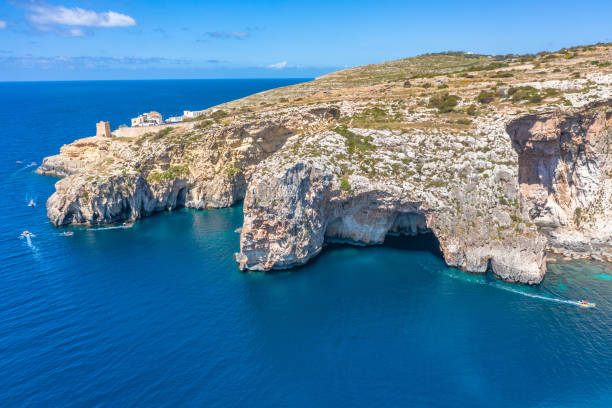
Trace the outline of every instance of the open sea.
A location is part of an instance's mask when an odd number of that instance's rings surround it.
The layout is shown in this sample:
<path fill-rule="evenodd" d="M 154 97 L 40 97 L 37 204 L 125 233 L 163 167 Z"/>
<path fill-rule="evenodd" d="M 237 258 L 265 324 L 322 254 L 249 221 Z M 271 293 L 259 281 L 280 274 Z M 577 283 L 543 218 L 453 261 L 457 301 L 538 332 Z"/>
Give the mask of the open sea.
<path fill-rule="evenodd" d="M 55 178 L 33 174 L 34 165 L 72 140 L 95 134 L 95 121 L 110 120 L 112 129 L 142 111 L 159 110 L 165 117 L 207 107 L 266 89 L 292 84 L 299 80 L 212 80 L 0 83 L 0 407 L 577 407 L 612 407 L 612 266 L 589 262 L 553 263 L 540 287 L 528 287 L 502 283 L 489 276 L 474 276 L 446 267 L 428 239 L 392 239 L 384 245 L 372 247 L 330 246 L 312 263 L 294 270 L 271 274 L 241 273 L 232 259 L 240 240 L 234 229 L 241 225 L 242 207 L 206 211 L 184 210 L 164 213 L 136 222 L 132 228 L 71 228 L 75 235 L 66 237 L 46 220 L 45 202 L 54 190 Z M 580 298 L 598 303 L 595 309 L 583 309 L 572 303 Z M 29 240 L 19 238 L 24 229 L 37 235 Z"/>

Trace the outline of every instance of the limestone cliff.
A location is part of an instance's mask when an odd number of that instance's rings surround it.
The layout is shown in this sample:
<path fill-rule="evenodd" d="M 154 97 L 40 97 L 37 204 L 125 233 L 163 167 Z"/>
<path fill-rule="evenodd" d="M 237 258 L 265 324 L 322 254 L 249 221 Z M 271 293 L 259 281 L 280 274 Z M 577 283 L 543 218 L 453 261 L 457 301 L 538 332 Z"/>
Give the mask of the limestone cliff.
<path fill-rule="evenodd" d="M 288 109 L 271 117 L 254 120 L 238 120 L 227 126 L 212 121 L 196 123 L 188 130 L 168 128 L 136 138 L 102 138 L 94 137 L 80 140 L 62 148 L 60 155 L 45 158 L 38 172 L 42 174 L 68 175 L 56 183 L 56 191 L 47 201 L 47 212 L 51 221 L 57 226 L 75 223 L 108 223 L 128 219 L 137 219 L 157 212 L 184 206 L 197 209 L 227 207 L 243 199 L 247 182 L 256 164 L 280 147 L 288 137 L 298 132 L 327 126 L 337 113 L 334 107 L 321 106 L 296 112 Z"/>
<path fill-rule="evenodd" d="M 521 194 L 531 218 L 547 238 L 550 250 L 575 258 L 591 257 L 596 259 L 612 261 L 612 157 L 610 152 L 612 136 L 612 100 L 591 103 L 582 109 L 558 111 L 553 113 L 525 116 L 509 123 L 508 132 L 519 155 L 519 180 Z"/>
<path fill-rule="evenodd" d="M 508 158 L 512 163 L 515 157 L 508 157 L 510 140 L 502 137 L 502 133 L 492 133 L 481 139 L 467 134 L 454 136 L 458 144 L 467 147 L 449 150 L 447 133 L 367 131 L 356 129 L 339 128 L 305 137 L 293 138 L 277 153 L 261 163 L 248 186 L 244 206 L 244 222 L 241 237 L 241 253 L 236 256 L 242 269 L 265 270 L 302 264 L 320 252 L 325 242 L 340 241 L 362 244 L 382 243 L 388 233 L 415 234 L 432 231 L 438 239 L 442 253 L 448 264 L 472 272 L 484 273 L 490 267 L 495 274 L 506 280 L 539 284 L 545 272 L 545 242 L 518 207 L 518 186 L 515 166 L 503 164 Z M 508 147 L 484 153 L 469 148 L 489 144 Z"/>
<path fill-rule="evenodd" d="M 611 239 L 610 130 L 612 111 L 612 48 L 609 43 L 531 55 L 488 56 L 459 53 L 432 54 L 334 72 L 306 83 L 263 92 L 209 109 L 196 121 L 147 133 L 118 137 L 81 139 L 61 148 L 59 155 L 46 158 L 38 172 L 62 176 L 47 204 L 48 216 L 55 225 L 105 223 L 142 217 L 183 206 L 202 209 L 229 206 L 244 199 L 244 222 L 237 259 L 242 269 L 267 270 L 302 264 L 320 252 L 326 242 L 341 241 L 365 245 L 383 242 L 387 234 L 434 233 L 447 264 L 478 274 L 490 270 L 504 280 L 535 284 L 545 276 L 546 250 L 570 257 L 587 257 L 612 261 Z"/>

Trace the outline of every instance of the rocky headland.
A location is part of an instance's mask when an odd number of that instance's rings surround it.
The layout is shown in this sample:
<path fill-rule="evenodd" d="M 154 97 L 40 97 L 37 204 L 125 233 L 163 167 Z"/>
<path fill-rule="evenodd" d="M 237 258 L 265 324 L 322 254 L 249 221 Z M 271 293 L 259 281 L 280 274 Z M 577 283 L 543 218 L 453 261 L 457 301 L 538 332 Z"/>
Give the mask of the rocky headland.
<path fill-rule="evenodd" d="M 264 92 L 212 108 L 192 122 L 133 137 L 85 137 L 61 148 L 59 155 L 46 158 L 37 172 L 62 176 L 47 203 L 48 217 L 56 225 L 109 223 L 182 207 L 205 209 L 229 206 L 244 200 L 244 219 L 237 261 L 241 269 L 263 271 L 301 265 L 319 253 L 327 242 L 346 242 L 362 245 L 382 243 L 388 234 L 434 233 L 447 264 L 475 273 L 490 271 L 504 280 L 537 285 L 545 276 L 547 251 L 567 257 L 612 261 L 612 167 L 609 159 L 612 134 L 612 48 L 608 43 L 532 55 L 487 56 L 459 53 L 433 54 L 335 72 L 310 82 Z"/>

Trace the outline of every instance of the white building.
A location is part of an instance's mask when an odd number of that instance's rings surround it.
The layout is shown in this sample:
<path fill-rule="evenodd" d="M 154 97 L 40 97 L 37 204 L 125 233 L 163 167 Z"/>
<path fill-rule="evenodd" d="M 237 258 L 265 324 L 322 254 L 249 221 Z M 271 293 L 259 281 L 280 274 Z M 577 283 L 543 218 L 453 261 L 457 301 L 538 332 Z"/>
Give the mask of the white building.
<path fill-rule="evenodd" d="M 183 118 L 184 117 L 178 116 L 173 116 L 175 117 L 170 117 L 165 120 L 165 123 L 177 123 L 182 122 Z"/>
<path fill-rule="evenodd" d="M 162 116 L 159 112 L 151 111 L 152 112 L 145 113 L 135 118 L 131 118 L 131 127 L 144 126 L 151 126 L 163 124 Z"/>
<path fill-rule="evenodd" d="M 204 110 L 196 111 L 191 111 L 185 110 L 183 116 L 183 118 L 190 119 L 194 119 L 203 114 L 204 114 L 205 111 Z"/>

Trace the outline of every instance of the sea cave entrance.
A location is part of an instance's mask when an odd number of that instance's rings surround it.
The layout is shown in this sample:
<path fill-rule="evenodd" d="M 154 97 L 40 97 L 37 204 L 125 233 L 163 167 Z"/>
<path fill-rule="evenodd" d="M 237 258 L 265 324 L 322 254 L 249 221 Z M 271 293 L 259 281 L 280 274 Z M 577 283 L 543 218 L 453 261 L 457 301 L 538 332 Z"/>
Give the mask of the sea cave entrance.
<path fill-rule="evenodd" d="M 362 210 L 333 219 L 327 226 L 325 236 L 325 246 L 327 250 L 340 246 L 348 245 L 359 246 L 368 246 L 379 245 L 409 251 L 427 251 L 439 258 L 443 259 L 439 241 L 433 231 L 428 227 L 424 214 L 417 212 L 396 212 L 380 211 L 369 209 L 360 209 Z"/>
<path fill-rule="evenodd" d="M 388 234 L 385 239 L 382 245 L 388 247 L 408 251 L 427 251 L 439 258 L 444 259 L 440 248 L 440 244 L 437 238 L 433 232 L 426 232 L 414 235 L 399 234 Z"/>

